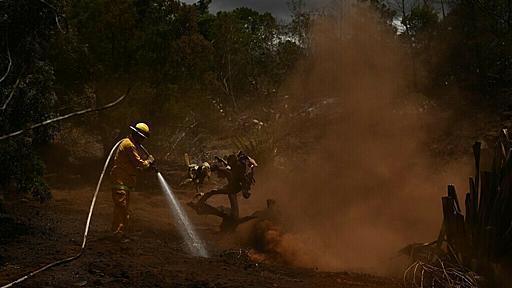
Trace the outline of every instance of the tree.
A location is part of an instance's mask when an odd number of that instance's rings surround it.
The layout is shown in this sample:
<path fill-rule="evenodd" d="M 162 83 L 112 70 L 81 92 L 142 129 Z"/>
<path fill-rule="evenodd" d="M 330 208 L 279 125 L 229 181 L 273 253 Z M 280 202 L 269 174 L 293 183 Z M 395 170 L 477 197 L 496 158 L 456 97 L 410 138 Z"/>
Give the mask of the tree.
<path fill-rule="evenodd" d="M 512 51 L 511 47 L 512 41 L 512 4 L 503 0 L 494 0 L 490 1 L 452 1 L 449 13 L 441 21 L 433 41 L 440 56 L 432 73 L 435 77 L 434 83 L 439 87 L 457 87 L 468 92 L 468 95 L 476 95 L 470 100 L 493 105 L 498 105 L 502 107 L 510 102 L 509 97 L 512 88 L 510 84 L 512 79 Z"/>
<path fill-rule="evenodd" d="M 290 52 L 296 53 L 299 49 L 288 49 L 293 46 L 299 48 L 298 43 L 290 38 L 288 33 L 283 27 L 279 25 L 274 17 L 268 13 L 261 14 L 248 8 L 239 8 L 229 12 L 218 12 L 213 27 L 213 45 L 215 53 L 215 66 L 218 83 L 227 98 L 231 101 L 232 107 L 236 110 L 238 99 L 245 96 L 253 98 L 259 95 L 268 95 L 275 92 L 279 86 L 279 82 L 283 79 L 282 74 L 288 72 L 289 64 L 282 62 L 287 60 L 296 61 L 296 56 L 291 55 L 289 59 L 281 53 L 286 49 Z M 300 36 L 295 35 L 297 40 Z"/>
<path fill-rule="evenodd" d="M 0 79 L 0 98 L 3 104 L 0 113 L 0 130 L 3 134 L 22 128 L 28 124 L 45 120 L 52 116 L 57 98 L 53 86 L 55 79 L 54 67 L 48 60 L 47 55 L 53 40 L 59 32 L 58 25 L 59 16 L 56 8 L 43 1 L 18 1 L 0 1 L 1 34 L 5 37 L 0 37 L 0 47 L 6 51 L 0 57 L 0 67 L 6 71 Z M 4 191 L 30 192 L 42 200 L 48 199 L 50 194 L 42 178 L 44 166 L 38 154 L 39 149 L 51 141 L 56 127 L 48 126 L 14 139 L 10 139 L 0 142 L 1 153 L 0 160 L 7 164 L 0 172 L 0 185 Z"/>

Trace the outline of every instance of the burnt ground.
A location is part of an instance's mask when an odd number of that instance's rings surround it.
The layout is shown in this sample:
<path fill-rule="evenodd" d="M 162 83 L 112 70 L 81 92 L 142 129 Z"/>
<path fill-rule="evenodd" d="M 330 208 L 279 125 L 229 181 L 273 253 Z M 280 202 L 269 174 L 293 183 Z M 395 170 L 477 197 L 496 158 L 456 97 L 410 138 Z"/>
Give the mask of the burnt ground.
<path fill-rule="evenodd" d="M 107 239 L 112 210 L 109 191 L 105 189 L 100 194 L 93 217 L 88 245 L 82 257 L 75 261 L 43 272 L 22 283 L 17 287 L 390 287 L 400 287 L 397 280 L 363 274 L 347 272 L 325 272 L 273 264 L 257 264 L 238 257 L 237 253 L 227 254 L 222 252 L 227 248 L 217 245 L 226 236 L 217 232 L 217 220 L 213 217 L 197 216 L 187 207 L 187 211 L 208 247 L 211 258 L 190 257 L 172 221 L 165 199 L 161 193 L 149 192 L 132 192 L 131 207 L 133 212 L 132 241 L 123 244 Z M 34 269 L 56 260 L 73 255 L 79 250 L 88 209 L 93 192 L 92 188 L 53 190 L 54 200 L 44 204 L 31 200 L 7 201 L 5 207 L 9 217 L 3 216 L 0 231 L 0 286 L 5 284 Z M 179 193 L 182 203 L 187 201 L 191 191 Z"/>

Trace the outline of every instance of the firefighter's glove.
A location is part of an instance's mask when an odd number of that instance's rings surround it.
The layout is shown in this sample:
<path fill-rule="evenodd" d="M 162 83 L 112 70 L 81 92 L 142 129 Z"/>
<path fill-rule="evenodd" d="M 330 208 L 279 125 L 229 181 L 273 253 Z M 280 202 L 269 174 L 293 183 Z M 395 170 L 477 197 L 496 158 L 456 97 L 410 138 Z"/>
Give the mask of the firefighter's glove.
<path fill-rule="evenodd" d="M 149 170 L 150 168 L 150 170 L 155 172 L 158 173 L 158 171 L 155 161 L 154 157 L 151 155 L 150 154 L 147 160 L 150 164 Z"/>

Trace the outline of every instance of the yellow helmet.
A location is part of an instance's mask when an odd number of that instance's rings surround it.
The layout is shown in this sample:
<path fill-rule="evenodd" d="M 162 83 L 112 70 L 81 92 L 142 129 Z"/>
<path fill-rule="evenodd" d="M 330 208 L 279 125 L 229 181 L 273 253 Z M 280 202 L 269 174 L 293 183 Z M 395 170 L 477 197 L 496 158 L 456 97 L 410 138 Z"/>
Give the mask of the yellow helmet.
<path fill-rule="evenodd" d="M 140 135 L 145 138 L 149 138 L 150 134 L 150 130 L 148 125 L 144 123 L 138 123 L 134 126 L 136 127 L 130 126 L 131 127 L 129 128 Z"/>

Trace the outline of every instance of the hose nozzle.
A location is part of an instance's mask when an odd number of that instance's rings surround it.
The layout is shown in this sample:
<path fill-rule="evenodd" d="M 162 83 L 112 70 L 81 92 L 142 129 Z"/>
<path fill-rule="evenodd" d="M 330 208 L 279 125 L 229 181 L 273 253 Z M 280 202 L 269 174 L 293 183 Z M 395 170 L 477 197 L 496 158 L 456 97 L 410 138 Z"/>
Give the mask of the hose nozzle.
<path fill-rule="evenodd" d="M 148 158 L 152 159 L 150 169 L 156 173 L 159 173 L 159 171 L 156 166 L 154 158 L 148 151 L 144 146 L 139 144 L 139 145 L 141 148 L 145 153 Z"/>

